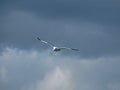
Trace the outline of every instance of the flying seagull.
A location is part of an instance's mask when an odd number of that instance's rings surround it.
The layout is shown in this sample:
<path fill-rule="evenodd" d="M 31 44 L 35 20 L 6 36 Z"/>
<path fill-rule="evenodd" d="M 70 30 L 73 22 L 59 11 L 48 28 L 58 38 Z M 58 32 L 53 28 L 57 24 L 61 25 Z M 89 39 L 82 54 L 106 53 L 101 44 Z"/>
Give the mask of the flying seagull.
<path fill-rule="evenodd" d="M 43 40 L 41 40 L 38 36 L 37 39 L 43 43 L 44 43 L 50 46 L 53 50 L 53 51 L 57 51 L 55 52 L 60 51 L 64 49 L 70 50 L 79 51 L 78 49 L 72 48 L 62 47 L 58 47 L 53 44 L 49 42 L 47 42 Z"/>

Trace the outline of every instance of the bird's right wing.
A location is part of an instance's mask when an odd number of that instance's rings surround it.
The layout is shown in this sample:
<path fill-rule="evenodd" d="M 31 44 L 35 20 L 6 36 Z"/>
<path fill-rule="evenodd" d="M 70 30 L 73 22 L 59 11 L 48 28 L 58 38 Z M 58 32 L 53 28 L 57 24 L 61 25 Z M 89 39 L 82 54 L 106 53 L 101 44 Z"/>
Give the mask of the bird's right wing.
<path fill-rule="evenodd" d="M 64 47 L 60 47 L 60 49 L 66 49 L 70 50 L 79 51 L 79 49 L 71 48 Z"/>
<path fill-rule="evenodd" d="M 53 44 L 40 39 L 38 36 L 37 39 L 46 44 L 50 46 L 50 47 L 54 47 L 54 45 Z"/>

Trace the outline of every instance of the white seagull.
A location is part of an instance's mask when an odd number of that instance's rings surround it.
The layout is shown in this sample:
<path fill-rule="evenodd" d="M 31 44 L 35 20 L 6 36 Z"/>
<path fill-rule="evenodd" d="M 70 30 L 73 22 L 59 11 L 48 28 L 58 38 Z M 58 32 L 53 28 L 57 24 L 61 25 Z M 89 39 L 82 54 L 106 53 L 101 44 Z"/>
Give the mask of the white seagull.
<path fill-rule="evenodd" d="M 49 42 L 47 42 L 43 40 L 41 40 L 38 36 L 37 39 L 43 43 L 44 43 L 50 46 L 51 48 L 52 46 L 53 51 L 57 51 L 55 52 L 60 51 L 64 49 L 70 50 L 79 51 L 79 49 L 72 48 L 62 47 L 58 47 L 53 44 Z"/>

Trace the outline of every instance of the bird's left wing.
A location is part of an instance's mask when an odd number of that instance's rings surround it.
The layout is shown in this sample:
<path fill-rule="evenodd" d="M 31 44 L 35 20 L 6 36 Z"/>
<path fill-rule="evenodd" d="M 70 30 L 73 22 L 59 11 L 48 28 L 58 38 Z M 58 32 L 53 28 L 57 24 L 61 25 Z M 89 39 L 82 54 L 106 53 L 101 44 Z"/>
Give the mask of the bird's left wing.
<path fill-rule="evenodd" d="M 40 39 L 38 36 L 37 39 L 46 44 L 52 47 L 54 47 L 54 45 L 53 44 Z"/>

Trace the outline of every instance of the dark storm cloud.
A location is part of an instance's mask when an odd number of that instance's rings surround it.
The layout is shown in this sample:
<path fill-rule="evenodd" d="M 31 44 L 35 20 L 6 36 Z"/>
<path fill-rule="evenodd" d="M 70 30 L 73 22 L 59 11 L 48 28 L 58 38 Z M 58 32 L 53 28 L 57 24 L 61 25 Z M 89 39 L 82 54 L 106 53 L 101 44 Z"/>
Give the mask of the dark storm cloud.
<path fill-rule="evenodd" d="M 11 9 L 17 9 L 30 12 L 34 12 L 44 17 L 49 18 L 47 17 L 54 18 L 58 18 L 56 19 L 63 18 L 73 18 L 80 19 L 82 18 L 86 20 L 95 21 L 102 23 L 105 22 L 107 24 L 113 24 L 119 26 L 120 22 L 119 20 L 120 18 L 120 10 L 119 12 L 120 7 L 119 5 L 120 1 L 118 0 L 33 0 L 12 0 L 12 2 L 4 1 L 3 6 L 7 4 L 7 5 L 11 6 L 7 8 L 14 7 Z"/>
<path fill-rule="evenodd" d="M 39 44 L 40 43 L 35 40 L 36 36 L 40 36 L 42 39 L 50 41 L 59 45 L 59 44 L 64 45 L 71 47 L 76 47 L 80 49 L 84 57 L 85 56 L 93 55 L 91 56 L 107 55 L 105 54 L 112 55 L 119 55 L 120 47 L 120 30 L 119 32 L 120 26 L 119 28 L 120 22 L 120 15 L 119 8 L 120 10 L 119 1 L 117 0 L 88 0 L 79 0 L 81 1 L 75 0 L 59 0 L 33 0 L 35 1 L 29 0 L 12 0 L 11 2 L 7 0 L 5 0 L 1 2 L 1 7 L 0 12 L 2 12 L 0 26 L 0 46 L 3 47 L 6 45 L 10 47 L 17 47 L 26 49 L 29 48 L 40 48 Z"/>

